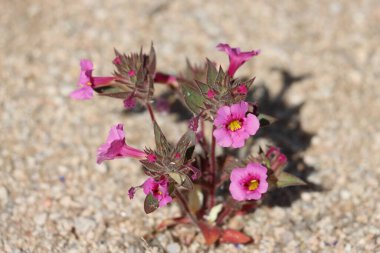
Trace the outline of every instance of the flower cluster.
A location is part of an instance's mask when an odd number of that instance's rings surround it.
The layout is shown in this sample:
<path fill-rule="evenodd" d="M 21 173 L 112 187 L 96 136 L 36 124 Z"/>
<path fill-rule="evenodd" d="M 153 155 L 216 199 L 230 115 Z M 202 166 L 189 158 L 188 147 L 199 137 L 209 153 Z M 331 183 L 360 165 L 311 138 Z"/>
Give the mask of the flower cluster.
<path fill-rule="evenodd" d="M 81 60 L 78 87 L 70 95 L 73 99 L 84 100 L 93 98 L 94 93 L 123 100 L 124 109 L 132 109 L 139 103 L 149 113 L 155 138 L 155 148 L 138 149 L 127 144 L 124 127 L 121 123 L 112 126 L 104 144 L 100 145 L 97 151 L 97 163 L 124 158 L 133 158 L 139 161 L 146 176 L 145 180 L 129 188 L 128 195 L 131 200 L 140 189 L 145 195 L 144 208 L 146 213 L 150 213 L 175 201 L 180 204 L 183 217 L 187 217 L 199 227 L 203 234 L 208 245 L 217 242 L 247 243 L 252 239 L 239 231 L 221 228 L 225 220 L 244 210 L 248 204 L 258 205 L 267 192 L 273 188 L 297 185 L 302 185 L 303 181 L 283 171 L 287 163 L 287 157 L 276 147 L 268 147 L 266 152 L 261 151 L 239 159 L 234 157 L 243 149 L 248 150 L 254 141 L 254 137 L 268 121 L 268 116 L 261 114 L 256 102 L 251 100 L 249 94 L 255 78 L 236 78 L 235 73 L 244 63 L 260 53 L 259 49 L 241 53 L 240 48 L 232 48 L 227 44 L 219 43 L 217 49 L 226 53 L 229 59 L 229 65 L 226 72 L 214 62 L 207 60 L 204 64 L 198 65 L 187 64 L 187 69 L 177 76 L 156 71 L 156 55 L 152 44 L 149 54 L 141 53 L 122 54 L 115 50 L 115 57 L 112 61 L 115 67 L 115 75 L 102 77 L 93 76 L 93 63 L 89 60 Z M 189 128 L 179 139 L 176 144 L 169 142 L 155 119 L 160 112 L 170 112 L 175 101 L 182 101 L 193 115 L 189 122 Z M 167 86 L 171 95 L 164 97 L 154 97 L 154 87 L 159 84 Z M 213 131 L 207 134 L 207 124 Z M 131 130 L 127 134 L 136 134 Z M 223 152 L 216 152 L 218 148 Z"/>

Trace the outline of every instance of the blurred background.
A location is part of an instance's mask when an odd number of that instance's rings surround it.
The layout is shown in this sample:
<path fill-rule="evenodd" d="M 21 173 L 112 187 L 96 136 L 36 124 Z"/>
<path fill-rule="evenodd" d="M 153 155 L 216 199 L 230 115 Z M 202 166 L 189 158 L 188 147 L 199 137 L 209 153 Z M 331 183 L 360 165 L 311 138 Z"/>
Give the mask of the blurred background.
<path fill-rule="evenodd" d="M 337 0 L 305 1 L 292 0 L 278 1 L 171 1 L 79 0 L 75 1 L 21 0 L 0 0 L 0 235 L 0 252 L 172 252 L 323 252 L 380 252 L 380 196 L 379 192 L 380 170 L 380 87 L 380 2 L 376 0 L 341 1 Z M 147 216 L 143 210 L 143 194 L 138 194 L 132 202 L 127 197 L 128 188 L 146 180 L 137 162 L 131 159 L 108 162 L 100 166 L 96 164 L 96 149 L 104 141 L 111 126 L 120 122 L 125 123 L 127 143 L 139 148 L 154 147 L 153 136 L 148 114 L 123 114 L 121 101 L 101 97 L 88 101 L 73 101 L 68 98 L 78 79 L 80 58 L 88 58 L 94 61 L 96 75 L 109 75 L 112 71 L 113 48 L 128 53 L 149 48 L 151 41 L 155 44 L 159 70 L 175 74 L 185 67 L 186 56 L 194 63 L 202 62 L 207 57 L 228 67 L 227 56 L 214 48 L 221 41 L 243 50 L 262 49 L 262 54 L 244 65 L 236 75 L 256 75 L 254 88 L 266 111 L 281 118 L 282 125 L 275 126 L 274 140 L 294 159 L 292 170 L 309 182 L 309 187 L 291 189 L 268 200 L 265 206 L 249 216 L 235 218 L 230 225 L 254 237 L 255 243 L 247 246 L 225 245 L 209 249 L 202 245 L 202 239 L 192 228 L 182 227 L 160 233 L 146 240 L 140 239 L 165 218 L 179 213 L 177 207 L 172 205 Z M 159 122 L 171 140 L 177 139 L 186 128 L 186 123 L 175 123 L 177 115 L 160 115 Z"/>

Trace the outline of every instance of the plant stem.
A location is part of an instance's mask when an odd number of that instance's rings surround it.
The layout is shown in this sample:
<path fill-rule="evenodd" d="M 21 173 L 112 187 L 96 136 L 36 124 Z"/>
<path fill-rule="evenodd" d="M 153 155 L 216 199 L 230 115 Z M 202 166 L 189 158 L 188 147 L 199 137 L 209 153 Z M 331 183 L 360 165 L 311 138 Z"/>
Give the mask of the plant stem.
<path fill-rule="evenodd" d="M 210 167 L 211 181 L 210 200 L 210 208 L 212 208 L 215 204 L 215 192 L 216 174 L 216 162 L 215 151 L 216 147 L 215 138 L 213 135 L 213 132 L 212 133 L 211 151 L 210 160 Z M 213 127 L 213 130 L 214 132 L 215 127 Z"/>
<path fill-rule="evenodd" d="M 147 102 L 146 105 L 146 107 L 149 112 L 151 119 L 153 123 L 155 122 L 155 118 L 153 110 L 149 102 Z"/>
<path fill-rule="evenodd" d="M 183 209 L 195 225 L 199 226 L 196 218 L 191 212 L 184 197 L 178 189 L 175 189 L 174 191 L 175 195 L 178 199 Z"/>

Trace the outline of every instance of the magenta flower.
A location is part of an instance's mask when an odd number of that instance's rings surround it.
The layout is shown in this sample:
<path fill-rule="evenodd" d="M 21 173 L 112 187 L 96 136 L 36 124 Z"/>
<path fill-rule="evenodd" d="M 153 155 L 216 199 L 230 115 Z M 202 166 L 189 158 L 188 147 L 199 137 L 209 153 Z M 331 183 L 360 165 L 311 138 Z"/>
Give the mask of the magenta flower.
<path fill-rule="evenodd" d="M 92 74 L 93 68 L 93 64 L 90 60 L 84 59 L 80 61 L 80 64 L 81 68 L 79 80 L 77 84 L 79 88 L 73 91 L 70 95 L 71 98 L 79 100 L 87 100 L 92 98 L 94 93 L 93 88 L 101 86 L 107 85 L 116 78 L 112 77 L 93 77 Z"/>
<path fill-rule="evenodd" d="M 207 93 L 207 97 L 210 99 L 214 98 L 216 94 L 214 90 L 210 89 L 209 89 Z"/>
<path fill-rule="evenodd" d="M 247 85 L 242 84 L 238 86 L 236 90 L 239 94 L 246 95 L 248 91 L 247 87 L 245 86 Z"/>
<path fill-rule="evenodd" d="M 146 195 L 151 194 L 159 201 L 159 207 L 162 207 L 166 205 L 172 201 L 172 197 L 169 195 L 168 188 L 168 179 L 164 178 L 158 181 L 152 178 L 148 178 L 144 183 L 143 186 L 143 190 Z"/>
<path fill-rule="evenodd" d="M 121 58 L 120 56 L 116 56 L 113 60 L 112 62 L 114 63 L 112 64 L 119 65 L 122 63 Z"/>
<path fill-rule="evenodd" d="M 133 199 L 136 192 L 136 188 L 135 187 L 131 187 L 128 191 L 129 200 L 130 198 L 132 200 Z"/>
<path fill-rule="evenodd" d="M 155 163 L 157 160 L 157 156 L 153 153 L 149 153 L 146 157 L 148 162 L 151 163 Z"/>
<path fill-rule="evenodd" d="M 251 135 L 255 135 L 260 125 L 258 118 L 254 114 L 250 113 L 247 114 L 248 108 L 248 103 L 243 101 L 238 104 L 234 104 L 231 106 L 224 106 L 220 108 L 217 112 L 214 122 L 215 129 L 213 135 L 216 139 L 217 144 L 223 147 L 228 147 L 239 148 L 244 146 L 246 139 Z"/>
<path fill-rule="evenodd" d="M 229 189 L 231 194 L 234 199 L 239 201 L 250 200 L 257 200 L 261 199 L 263 193 L 267 192 L 268 188 L 267 177 L 267 169 L 259 163 L 250 163 L 244 168 L 237 168 L 233 169 L 230 177 L 231 183 Z"/>
<path fill-rule="evenodd" d="M 114 126 L 110 130 L 105 144 L 101 145 L 98 149 L 97 154 L 97 163 L 99 164 L 105 160 L 112 160 L 117 158 L 130 157 L 136 158 L 138 159 L 142 159 L 146 158 L 147 154 L 141 150 L 128 146 L 125 141 L 125 137 L 122 124 L 118 124 Z"/>
<path fill-rule="evenodd" d="M 128 72 L 128 76 L 131 77 L 135 76 L 136 74 L 137 73 L 133 70 L 131 70 Z"/>
<path fill-rule="evenodd" d="M 228 74 L 232 77 L 238 68 L 251 58 L 254 56 L 258 55 L 260 52 L 260 50 L 254 50 L 246 52 L 240 52 L 240 48 L 232 48 L 227 44 L 225 44 L 221 43 L 216 46 L 219 51 L 223 51 L 227 53 L 229 57 L 230 64 L 228 70 Z"/>
<path fill-rule="evenodd" d="M 154 82 L 159 83 L 167 84 L 171 85 L 175 85 L 177 84 L 177 80 L 175 76 L 167 74 L 160 72 L 156 72 L 154 78 Z"/>
<path fill-rule="evenodd" d="M 123 100 L 124 107 L 129 110 L 134 108 L 136 105 L 136 99 L 132 96 L 134 95 L 130 95 L 129 97 Z"/>

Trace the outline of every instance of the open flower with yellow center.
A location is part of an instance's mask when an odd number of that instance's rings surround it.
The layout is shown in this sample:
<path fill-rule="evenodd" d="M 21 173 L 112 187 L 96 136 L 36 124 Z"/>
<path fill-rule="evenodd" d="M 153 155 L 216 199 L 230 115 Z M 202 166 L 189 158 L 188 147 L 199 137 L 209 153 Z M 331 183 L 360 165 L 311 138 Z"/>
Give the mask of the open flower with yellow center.
<path fill-rule="evenodd" d="M 250 163 L 244 168 L 235 168 L 231 173 L 230 179 L 231 183 L 229 189 L 231 194 L 234 199 L 239 201 L 250 200 L 257 200 L 261 199 L 263 193 L 267 192 L 268 188 L 267 177 L 267 169 L 259 163 Z"/>
<path fill-rule="evenodd" d="M 260 124 L 258 119 L 253 113 L 248 113 L 248 103 L 243 101 L 242 102 L 228 106 L 224 106 L 220 108 L 217 112 L 214 122 L 215 128 L 213 134 L 216 139 L 217 144 L 223 147 L 228 147 L 239 148 L 244 146 L 246 139 L 250 136 L 255 134 L 259 128 Z"/>

